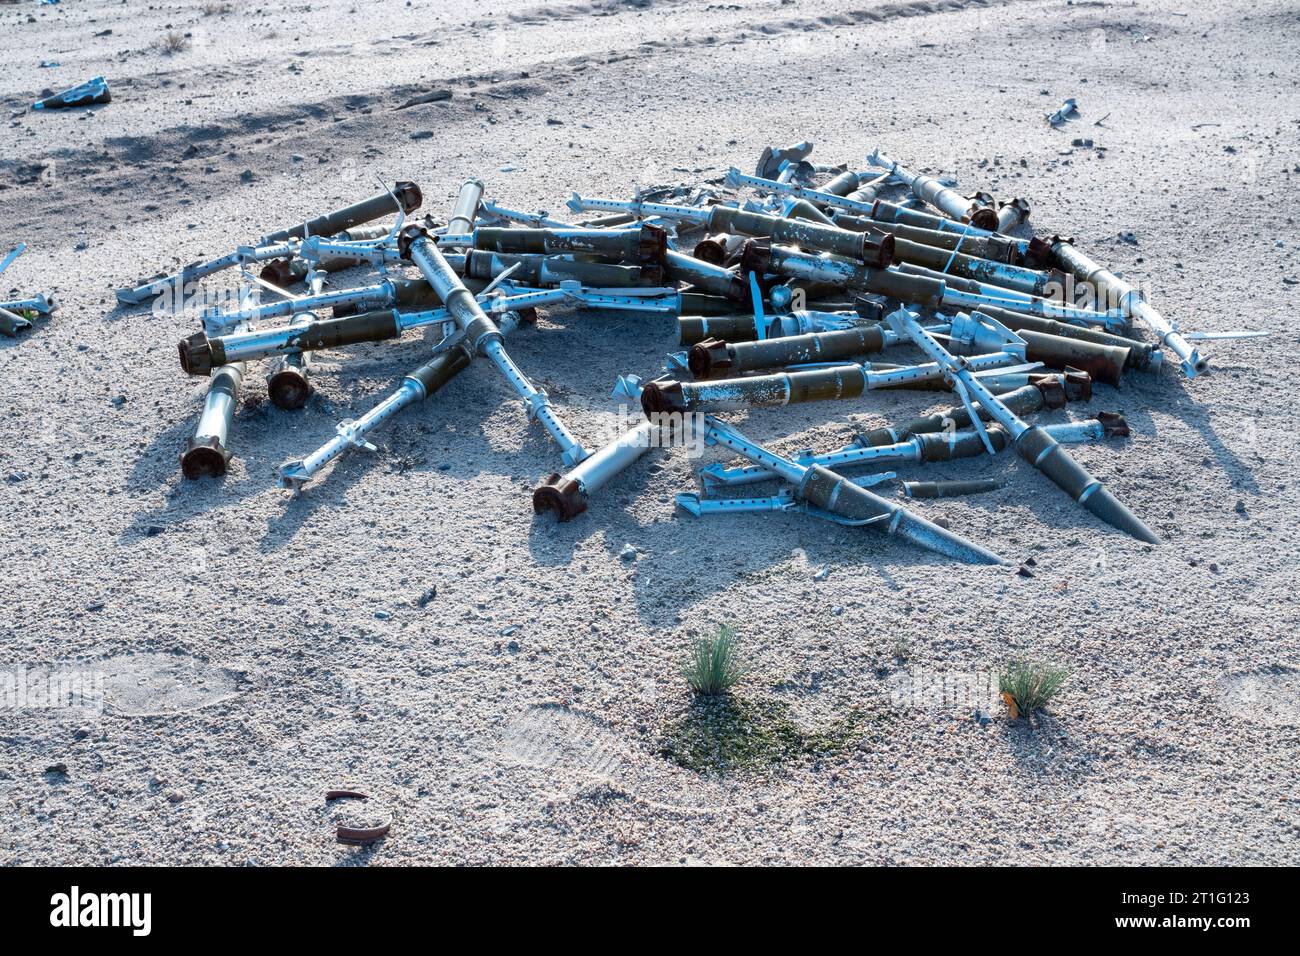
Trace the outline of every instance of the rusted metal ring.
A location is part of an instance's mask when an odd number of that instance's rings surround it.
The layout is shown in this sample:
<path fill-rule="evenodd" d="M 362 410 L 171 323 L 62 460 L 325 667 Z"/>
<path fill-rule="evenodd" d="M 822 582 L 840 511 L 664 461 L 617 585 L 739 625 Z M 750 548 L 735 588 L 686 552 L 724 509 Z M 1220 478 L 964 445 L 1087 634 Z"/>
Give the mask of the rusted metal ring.
<path fill-rule="evenodd" d="M 349 845 L 366 845 L 374 842 L 387 835 L 391 828 L 392 818 L 390 817 L 385 823 L 372 827 L 352 827 L 340 824 L 336 826 L 336 842 Z M 358 791 L 338 789 L 326 791 L 325 797 L 326 803 L 339 799 L 353 799 L 366 800 L 370 799 L 369 795 Z"/>

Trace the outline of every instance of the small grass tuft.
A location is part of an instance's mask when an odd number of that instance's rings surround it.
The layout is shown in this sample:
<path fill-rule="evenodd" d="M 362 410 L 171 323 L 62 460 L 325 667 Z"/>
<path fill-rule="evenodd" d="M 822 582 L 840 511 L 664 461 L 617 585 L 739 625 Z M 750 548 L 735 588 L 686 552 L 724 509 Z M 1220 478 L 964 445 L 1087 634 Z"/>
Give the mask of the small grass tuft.
<path fill-rule="evenodd" d="M 999 691 L 1011 710 L 1013 719 L 1022 716 L 1029 717 L 1046 706 L 1059 691 L 1069 676 L 1069 669 L 1037 662 L 1013 661 L 1005 666 L 999 675 Z"/>
<path fill-rule="evenodd" d="M 229 14 L 233 8 L 230 3 L 222 2 L 206 2 L 202 8 L 203 15 L 206 17 Z"/>
<path fill-rule="evenodd" d="M 190 49 L 191 43 L 190 38 L 181 33 L 174 31 L 169 31 L 155 41 L 154 46 L 157 51 L 165 55 L 173 55 Z"/>
<path fill-rule="evenodd" d="M 723 625 L 712 639 L 698 639 L 692 647 L 691 656 L 685 668 L 685 675 L 692 692 L 698 696 L 709 697 L 727 694 L 743 676 L 747 669 L 739 658 L 735 633 L 731 627 Z"/>

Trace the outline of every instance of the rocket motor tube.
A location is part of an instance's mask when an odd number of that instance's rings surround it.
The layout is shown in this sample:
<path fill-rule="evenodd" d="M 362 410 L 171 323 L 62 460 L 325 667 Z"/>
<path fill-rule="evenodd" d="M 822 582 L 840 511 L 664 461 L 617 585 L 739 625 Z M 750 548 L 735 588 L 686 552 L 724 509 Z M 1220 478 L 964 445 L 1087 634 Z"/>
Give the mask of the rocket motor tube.
<path fill-rule="evenodd" d="M 1064 288 L 1063 278 L 1053 273 L 1026 269 L 1003 262 L 996 262 L 899 238 L 894 243 L 894 254 L 899 261 L 927 267 L 964 278 L 1037 296 L 1050 297 L 1049 293 Z"/>
<path fill-rule="evenodd" d="M 987 450 L 977 431 L 971 429 L 951 432 L 916 433 L 909 439 L 918 446 L 920 462 L 940 462 L 980 456 L 986 454 Z M 993 424 L 985 428 L 995 453 L 1004 450 L 1010 443 L 1010 436 L 1003 427 Z"/>
<path fill-rule="evenodd" d="M 329 236 L 372 221 L 383 216 L 399 212 L 411 213 L 422 204 L 422 195 L 418 186 L 412 181 L 397 181 L 391 194 L 386 191 L 359 202 L 262 237 L 258 245 L 269 245 L 285 241 L 292 238 L 303 238 L 308 234 L 316 236 Z M 394 204 L 394 194 L 400 206 Z"/>
<path fill-rule="evenodd" d="M 862 434 L 860 440 L 870 446 L 891 445 L 919 434 L 942 433 L 946 431 L 969 428 L 972 423 L 970 414 L 964 405 L 946 407 L 930 415 L 917 418 L 900 427 L 887 427 L 872 429 Z M 1047 405 L 1044 391 L 1036 385 L 1031 384 L 1000 395 L 999 399 L 1010 411 L 1021 417 L 1034 414 L 1046 407 L 1059 407 Z M 981 420 L 988 421 L 990 416 L 985 412 L 981 414 Z M 1063 403 L 1064 393 L 1063 389 L 1060 393 Z"/>
<path fill-rule="evenodd" d="M 553 512 L 559 521 L 567 521 L 587 510 L 589 496 L 644 455 L 652 445 L 650 438 L 655 426 L 649 422 L 642 422 L 613 441 L 602 447 L 564 475 L 554 473 L 534 490 L 532 501 L 535 513 Z"/>
<path fill-rule="evenodd" d="M 431 360 L 405 376 L 417 383 L 423 390 L 426 398 L 441 388 L 470 364 L 474 356 L 468 345 L 463 341 L 440 353 Z"/>
<path fill-rule="evenodd" d="M 493 279 L 513 266 L 519 266 L 511 275 L 512 279 L 524 283 L 545 286 L 556 286 L 565 281 L 577 281 L 590 288 L 635 287 L 662 283 L 662 268 L 652 264 L 642 266 L 583 261 L 554 256 L 543 256 L 535 254 L 503 254 L 474 249 L 466 255 L 465 273 L 467 278 Z"/>
<path fill-rule="evenodd" d="M 983 480 L 915 481 L 906 481 L 901 484 L 907 498 L 939 498 L 970 495 L 984 493 L 1000 489 L 1004 483 L 993 479 Z"/>
<path fill-rule="evenodd" d="M 447 234 L 462 234 L 471 230 L 482 199 L 484 185 L 480 180 L 471 178 L 465 181 L 460 188 L 452 213 L 447 225 Z"/>
<path fill-rule="evenodd" d="M 1093 380 L 1119 387 L 1122 373 L 1129 361 L 1130 349 L 1123 348 L 1034 331 L 1027 329 L 1022 329 L 1016 333 L 1025 341 L 1025 359 L 1031 362 L 1041 362 L 1049 367 L 1057 369 L 1079 369 L 1088 373 Z"/>
<path fill-rule="evenodd" d="M 713 316 L 717 317 L 734 315 L 739 300 L 703 293 L 686 291 L 678 293 L 678 316 Z M 748 302 L 747 296 L 744 302 Z"/>
<path fill-rule="evenodd" d="M 946 287 L 943 281 L 901 272 L 896 269 L 874 269 L 862 264 L 841 260 L 813 257 L 786 246 L 772 246 L 765 251 L 751 243 L 751 255 L 764 257 L 765 270 L 807 280 L 831 282 L 844 286 L 931 308 L 940 308 Z"/>
<path fill-rule="evenodd" d="M 926 228 L 978 236 L 988 236 L 994 233 L 993 228 L 981 228 L 976 223 L 964 224 L 940 215 L 903 207 L 877 198 L 873 203 L 869 218 L 874 220 L 919 226 Z"/>
<path fill-rule="evenodd" d="M 1023 198 L 1015 198 L 1011 200 L 1001 203 L 997 211 L 998 221 L 997 231 L 1006 232 L 1023 222 L 1027 221 L 1030 215 L 1030 206 L 1027 200 Z"/>
<path fill-rule="evenodd" d="M 724 298 L 733 303 L 746 303 L 749 299 L 749 290 L 743 280 L 735 272 L 669 249 L 662 258 L 665 275 L 673 281 L 687 283 L 701 292 Z"/>
<path fill-rule="evenodd" d="M 884 530 L 924 547 L 968 563 L 1000 565 L 1007 563 L 995 554 L 861 487 L 819 464 L 808 468 L 795 493 L 798 498 L 847 519 L 857 521 L 873 521 Z"/>
<path fill-rule="evenodd" d="M 31 327 L 31 322 L 19 313 L 0 307 L 0 333 L 15 338 L 19 332 Z"/>
<path fill-rule="evenodd" d="M 426 279 L 421 278 L 387 280 L 393 288 L 392 304 L 399 307 L 415 307 L 420 309 L 435 308 L 443 305 L 443 300 Z M 340 317 L 357 314 L 360 307 L 356 302 L 333 307 L 333 316 Z M 476 294 L 486 287 L 486 281 L 473 278 L 466 278 L 463 283 Z"/>
<path fill-rule="evenodd" d="M 988 206 L 981 205 L 945 186 L 932 177 L 916 175 L 910 185 L 915 195 L 952 218 L 963 223 L 967 222 L 978 228 L 991 231 L 996 230 L 998 223 L 996 211 Z"/>
<path fill-rule="evenodd" d="M 831 361 L 880 352 L 886 346 L 884 331 L 880 326 L 864 325 L 855 328 L 735 343 L 709 338 L 691 347 L 688 358 L 690 370 L 696 378 L 708 378 L 721 373 L 736 374 L 759 369 L 777 368 L 799 364 Z"/>
<path fill-rule="evenodd" d="M 741 314 L 729 314 L 716 316 L 694 315 L 678 317 L 679 345 L 691 346 L 710 338 L 716 338 L 731 342 L 742 341 L 753 341 L 756 337 L 755 319 L 753 315 Z"/>
<path fill-rule="evenodd" d="M 710 213 L 709 228 L 721 232 L 730 232 L 770 239 L 776 242 L 794 245 L 804 249 L 829 253 L 880 267 L 888 266 L 894 258 L 894 239 L 890 234 L 881 232 L 857 232 L 806 220 L 790 219 L 715 205 Z"/>
<path fill-rule="evenodd" d="M 311 353 L 302 351 L 284 351 L 273 358 L 266 377 L 268 394 L 273 404 L 284 410 L 297 410 L 305 405 L 312 392 L 309 376 L 311 372 Z M 300 313 L 293 317 L 291 327 L 304 328 L 316 319 L 314 313 Z M 318 275 L 313 283 L 319 288 L 324 276 Z"/>
<path fill-rule="evenodd" d="M 225 475 L 231 454 L 227 444 L 228 436 L 246 367 L 241 363 L 223 366 L 212 376 L 204 406 L 194 436 L 188 439 L 186 448 L 180 457 L 182 473 L 188 480 L 207 476 Z"/>
<path fill-rule="evenodd" d="M 648 415 L 683 412 L 689 410 L 779 406 L 816 401 L 846 399 L 861 396 L 867 387 L 866 374 L 861 366 L 849 364 L 829 368 L 698 382 L 681 382 L 670 379 L 660 379 L 645 384 L 641 396 L 643 411 Z"/>
<path fill-rule="evenodd" d="M 1077 462 L 1040 426 L 1031 426 L 1016 439 L 1016 447 L 1021 456 L 1102 521 L 1148 543 L 1159 544 L 1159 538 L 1138 518 L 1081 465 Z"/>
<path fill-rule="evenodd" d="M 998 235 L 964 235 L 959 232 L 944 231 L 918 226 L 844 214 L 836 217 L 835 224 L 841 228 L 860 232 L 874 229 L 893 234 L 896 238 L 952 251 L 956 250 L 978 258 L 1020 265 L 1028 242 Z"/>
<path fill-rule="evenodd" d="M 977 311 L 994 319 L 1015 332 L 1030 331 L 1129 350 L 1125 363 L 1127 367 L 1139 370 L 1149 368 L 1156 349 L 1149 344 L 1135 339 L 1093 328 L 1074 325 L 994 306 L 981 306 Z"/>
<path fill-rule="evenodd" d="M 727 261 L 739 253 L 744 241 L 743 237 L 736 234 L 718 233 L 706 237 L 698 242 L 692 251 L 694 257 L 704 262 L 722 267 L 726 265 Z"/>
<path fill-rule="evenodd" d="M 1208 370 L 1208 362 L 1191 343 L 1181 336 L 1159 312 L 1145 302 L 1129 284 L 1098 264 L 1068 243 L 1058 238 L 1051 245 L 1051 257 L 1058 266 L 1075 277 L 1078 282 L 1091 284 L 1096 291 L 1098 300 L 1114 299 L 1128 316 L 1141 319 L 1179 359 L 1186 375 L 1192 377 Z"/>
<path fill-rule="evenodd" d="M 205 375 L 230 361 L 249 361 L 293 351 L 308 352 L 364 342 L 379 341 L 398 337 L 401 333 L 400 317 L 394 309 L 382 309 L 334 319 L 311 321 L 291 328 L 285 337 L 279 329 L 256 333 L 237 333 L 233 336 L 209 338 L 202 331 L 179 342 L 180 359 L 183 370 L 192 375 Z"/>
<path fill-rule="evenodd" d="M 620 261 L 636 263 L 661 262 L 667 249 L 666 231 L 659 227 L 644 223 L 637 226 L 619 230 L 481 227 L 474 231 L 474 247 L 481 250 L 506 253 L 558 254 L 582 253 L 592 254 Z"/>

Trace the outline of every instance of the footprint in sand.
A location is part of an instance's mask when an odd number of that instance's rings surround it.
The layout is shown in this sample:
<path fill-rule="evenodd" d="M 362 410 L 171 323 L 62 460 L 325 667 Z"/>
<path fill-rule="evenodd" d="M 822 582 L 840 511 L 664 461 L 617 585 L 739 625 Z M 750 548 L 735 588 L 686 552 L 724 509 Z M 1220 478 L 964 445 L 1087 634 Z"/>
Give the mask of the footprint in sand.
<path fill-rule="evenodd" d="M 605 784 L 618 795 L 652 806 L 692 813 L 707 813 L 754 804 L 759 796 L 751 785 L 742 791 L 681 770 L 631 748 L 606 723 L 591 715 L 558 704 L 532 706 L 508 725 L 498 741 L 494 756 L 505 764 L 532 767 L 563 779 L 571 798 L 591 789 L 592 784 Z"/>

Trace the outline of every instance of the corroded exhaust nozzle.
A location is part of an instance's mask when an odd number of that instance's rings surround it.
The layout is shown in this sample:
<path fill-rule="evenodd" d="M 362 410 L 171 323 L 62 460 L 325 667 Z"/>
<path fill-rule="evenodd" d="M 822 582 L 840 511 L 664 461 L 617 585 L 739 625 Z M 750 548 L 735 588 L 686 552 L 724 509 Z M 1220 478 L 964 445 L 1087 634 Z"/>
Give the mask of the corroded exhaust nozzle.
<path fill-rule="evenodd" d="M 587 510 L 587 496 L 577 481 L 564 477 L 558 473 L 552 473 L 548 479 L 534 490 L 532 499 L 534 512 L 538 514 L 553 512 L 559 521 L 568 521 Z"/>
<path fill-rule="evenodd" d="M 219 367 L 223 361 L 214 362 L 211 342 L 206 334 L 201 331 L 189 337 L 179 340 L 178 347 L 181 367 L 189 375 L 209 375 L 214 367 Z"/>

